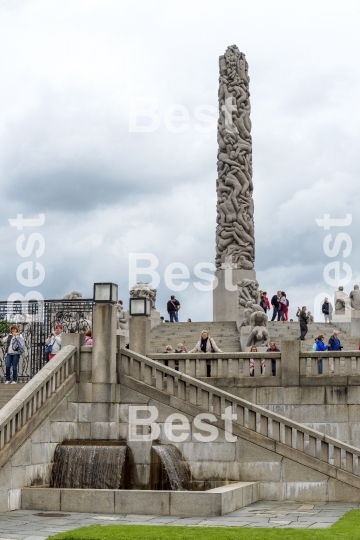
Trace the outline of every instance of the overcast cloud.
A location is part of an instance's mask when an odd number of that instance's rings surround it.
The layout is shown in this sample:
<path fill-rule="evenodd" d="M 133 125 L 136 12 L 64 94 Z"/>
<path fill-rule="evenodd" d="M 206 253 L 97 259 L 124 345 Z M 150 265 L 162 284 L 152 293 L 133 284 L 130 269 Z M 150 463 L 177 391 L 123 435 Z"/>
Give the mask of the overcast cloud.
<path fill-rule="evenodd" d="M 45 253 L 39 259 L 46 271 L 45 281 L 37 289 L 47 298 L 59 298 L 76 288 L 89 298 L 95 281 L 113 281 L 119 284 L 121 298 L 128 302 L 128 255 L 133 252 L 151 252 L 159 259 L 158 309 L 165 315 L 165 303 L 170 292 L 163 281 L 164 268 L 176 261 L 188 265 L 191 277 L 187 290 L 176 293 L 183 305 L 182 319 L 212 320 L 212 294 L 199 291 L 193 286 L 195 265 L 202 261 L 215 262 L 215 230 L 216 130 L 202 134 L 194 125 L 208 128 L 210 124 L 196 119 L 193 110 L 202 104 L 217 109 L 218 57 L 234 42 L 246 54 L 249 64 L 252 118 L 256 249 L 256 268 L 260 286 L 272 294 L 280 288 L 287 291 L 292 314 L 305 302 L 311 310 L 317 293 L 333 292 L 322 277 L 325 264 L 343 257 L 328 258 L 322 247 L 325 234 L 346 232 L 352 237 L 352 253 L 345 259 L 354 272 L 346 291 L 360 279 L 359 215 L 360 117 L 358 102 L 360 91 L 360 7 L 356 1 L 229 1 L 223 4 L 211 1 L 131 0 L 0 0 L 0 232 L 1 236 L 0 297 L 5 300 L 12 293 L 29 291 L 15 278 L 18 265 L 35 257 L 23 258 L 16 251 L 16 240 L 21 233 L 42 232 L 46 243 Z M 161 126 L 152 133 L 129 133 L 129 108 L 134 99 L 156 99 Z M 165 126 L 166 109 L 177 103 L 189 110 L 189 127 L 182 133 L 171 133 Z M 17 231 L 7 220 L 21 213 L 28 218 L 44 213 L 47 221 L 42 228 Z M 326 213 L 338 219 L 352 213 L 353 221 L 349 227 L 325 231 L 314 222 Z M 207 114 L 216 120 L 218 112 Z"/>

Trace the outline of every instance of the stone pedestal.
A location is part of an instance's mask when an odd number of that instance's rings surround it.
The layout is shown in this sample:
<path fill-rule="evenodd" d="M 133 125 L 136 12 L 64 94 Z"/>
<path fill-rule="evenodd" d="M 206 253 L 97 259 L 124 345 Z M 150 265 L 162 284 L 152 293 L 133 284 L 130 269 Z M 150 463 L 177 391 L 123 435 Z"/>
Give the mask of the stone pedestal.
<path fill-rule="evenodd" d="M 294 386 L 300 386 L 300 358 L 299 354 L 301 350 L 301 340 L 288 340 L 281 342 L 281 385 L 285 387 Z"/>
<path fill-rule="evenodd" d="M 359 338 L 359 343 L 360 341 L 360 310 L 353 310 L 351 313 L 351 336 L 353 336 Z"/>
<path fill-rule="evenodd" d="M 63 333 L 62 336 L 61 343 L 63 347 L 69 345 L 75 346 L 77 349 L 77 353 L 75 359 L 75 370 L 77 374 L 77 379 L 79 383 L 80 363 L 80 347 L 85 344 L 85 335 L 77 333 Z"/>
<path fill-rule="evenodd" d="M 149 354 L 150 346 L 150 331 L 151 325 L 150 318 L 145 316 L 134 316 L 130 317 L 129 326 L 129 349 L 142 355 L 146 356 Z"/>
<path fill-rule="evenodd" d="M 162 324 L 162 320 L 160 318 L 160 312 L 159 312 L 152 308 L 150 318 L 151 329 L 152 329 Z"/>
<path fill-rule="evenodd" d="M 229 269 L 220 269 L 215 271 L 215 275 L 218 280 L 218 284 L 213 293 L 213 322 L 226 321 L 236 321 L 238 316 L 238 299 L 237 282 L 238 282 L 245 278 L 255 280 L 256 278 L 256 274 L 255 270 L 248 270 L 227 268 Z"/>
<path fill-rule="evenodd" d="M 107 385 L 117 382 L 116 377 L 116 346 L 117 324 L 117 309 L 115 304 L 95 303 L 93 310 L 93 335 L 92 358 L 92 383 L 97 383 Z"/>

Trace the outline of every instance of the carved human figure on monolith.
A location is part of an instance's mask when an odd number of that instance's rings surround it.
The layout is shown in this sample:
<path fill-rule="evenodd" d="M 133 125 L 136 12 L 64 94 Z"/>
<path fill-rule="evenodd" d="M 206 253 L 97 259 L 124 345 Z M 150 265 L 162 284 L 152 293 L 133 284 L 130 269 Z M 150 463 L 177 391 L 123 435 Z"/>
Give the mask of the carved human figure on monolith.
<path fill-rule="evenodd" d="M 156 310 L 156 296 L 157 290 L 152 287 L 148 282 L 137 282 L 130 290 L 130 297 L 135 298 L 144 297 L 149 298 L 150 302 L 150 306 L 152 310 Z"/>
<path fill-rule="evenodd" d="M 351 307 L 355 310 L 356 310 L 360 311 L 360 293 L 359 286 L 355 284 L 353 292 L 352 290 L 349 295 L 350 299 Z"/>

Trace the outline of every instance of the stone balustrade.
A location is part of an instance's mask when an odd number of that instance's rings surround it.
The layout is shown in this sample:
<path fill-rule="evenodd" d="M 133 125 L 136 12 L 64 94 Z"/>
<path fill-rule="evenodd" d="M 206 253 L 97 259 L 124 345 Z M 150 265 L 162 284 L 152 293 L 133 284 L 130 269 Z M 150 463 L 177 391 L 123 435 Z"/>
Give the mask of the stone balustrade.
<path fill-rule="evenodd" d="M 304 377 L 309 377 L 318 375 L 318 360 L 322 359 L 322 374 L 325 376 L 358 376 L 360 379 L 360 350 L 355 351 L 340 351 L 318 352 L 312 352 L 300 353 L 300 374 Z"/>
<path fill-rule="evenodd" d="M 176 370 L 196 378 L 209 377 L 219 377 L 230 378 L 228 377 L 243 378 L 250 377 L 250 359 L 254 360 L 254 376 L 272 377 L 271 360 L 275 360 L 277 377 L 281 375 L 281 353 L 237 353 L 233 353 L 189 354 L 191 353 L 171 354 L 160 354 L 148 355 L 153 359 Z M 264 373 L 262 373 L 261 366 L 262 359 L 265 359 L 266 368 Z"/>
<path fill-rule="evenodd" d="M 226 409 L 230 407 L 234 416 L 233 429 L 234 434 L 248 437 L 272 451 L 354 487 L 360 488 L 359 465 L 360 449 L 354 447 L 247 401 L 228 393 L 197 379 L 128 350 L 122 348 L 121 353 L 120 376 L 133 379 L 150 386 L 170 396 L 170 404 L 172 399 L 179 400 L 198 407 L 215 415 L 219 418 L 224 414 Z"/>
<path fill-rule="evenodd" d="M 10 441 L 33 416 L 70 376 L 76 378 L 75 369 L 75 356 L 77 351 L 76 347 L 68 345 L 62 348 L 60 352 L 37 373 L 15 396 L 0 411 L 0 452 Z"/>

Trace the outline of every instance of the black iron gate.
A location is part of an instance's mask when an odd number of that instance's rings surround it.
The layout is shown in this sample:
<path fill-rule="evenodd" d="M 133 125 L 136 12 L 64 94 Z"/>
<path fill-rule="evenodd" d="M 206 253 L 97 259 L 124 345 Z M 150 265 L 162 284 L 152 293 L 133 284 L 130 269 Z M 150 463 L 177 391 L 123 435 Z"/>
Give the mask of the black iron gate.
<path fill-rule="evenodd" d="M 20 358 L 18 377 L 19 382 L 27 382 L 43 367 L 47 360 L 44 352 L 47 338 L 55 332 L 55 325 L 61 324 L 64 332 L 83 333 L 92 327 L 92 317 L 93 299 L 83 299 L 79 300 L 53 300 L 22 302 L 0 302 L 0 383 L 5 381 L 5 336 L 9 334 L 11 325 L 16 323 L 25 341 L 25 351 Z"/>

